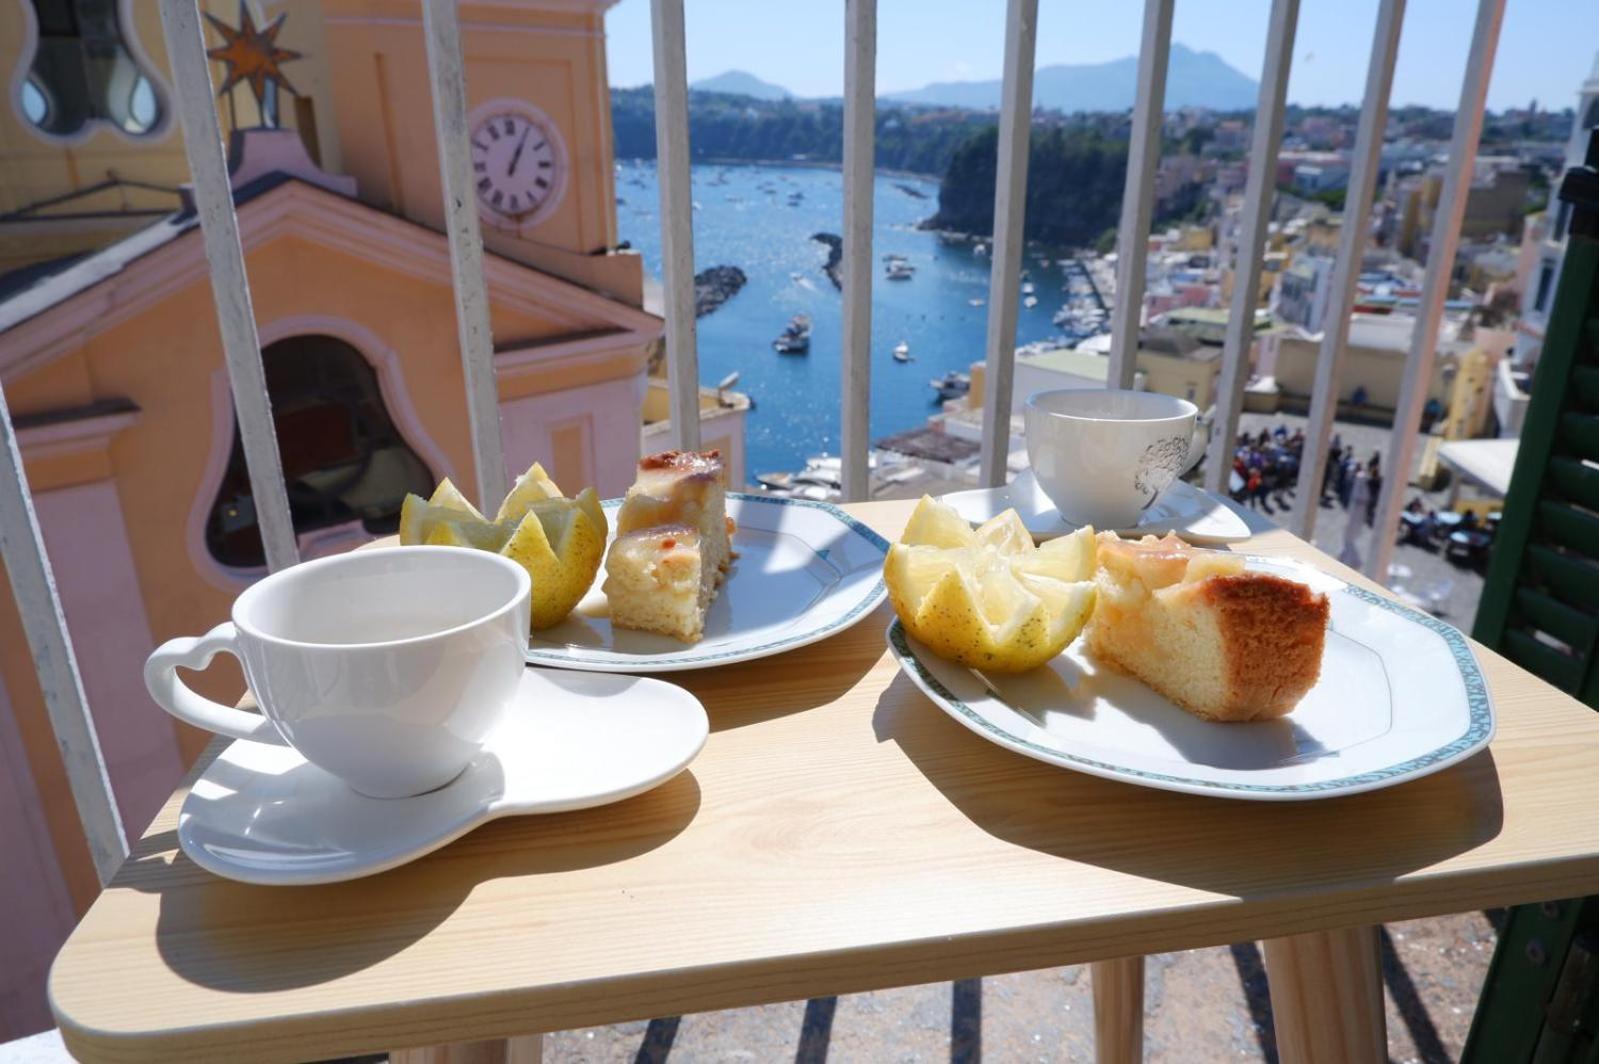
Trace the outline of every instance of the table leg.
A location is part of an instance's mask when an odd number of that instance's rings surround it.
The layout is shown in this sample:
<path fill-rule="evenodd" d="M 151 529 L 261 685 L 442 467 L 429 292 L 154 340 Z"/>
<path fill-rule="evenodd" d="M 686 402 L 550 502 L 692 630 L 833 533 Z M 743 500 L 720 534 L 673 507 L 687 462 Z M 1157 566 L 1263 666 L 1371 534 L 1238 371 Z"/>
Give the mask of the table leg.
<path fill-rule="evenodd" d="M 1142 1060 L 1144 1007 L 1144 956 L 1134 956 L 1092 963 L 1091 978 L 1094 1008 L 1095 1050 L 1096 1064 L 1137 1064 Z"/>
<path fill-rule="evenodd" d="M 544 1035 L 538 1034 L 504 1039 L 495 1039 L 392 1051 L 390 1055 L 390 1064 L 542 1064 Z"/>
<path fill-rule="evenodd" d="M 1387 1050 L 1381 968 L 1375 927 L 1365 926 L 1268 940 L 1263 943 L 1278 1050 L 1282 1064 L 1317 1064 L 1321 1062 L 1385 1062 Z"/>

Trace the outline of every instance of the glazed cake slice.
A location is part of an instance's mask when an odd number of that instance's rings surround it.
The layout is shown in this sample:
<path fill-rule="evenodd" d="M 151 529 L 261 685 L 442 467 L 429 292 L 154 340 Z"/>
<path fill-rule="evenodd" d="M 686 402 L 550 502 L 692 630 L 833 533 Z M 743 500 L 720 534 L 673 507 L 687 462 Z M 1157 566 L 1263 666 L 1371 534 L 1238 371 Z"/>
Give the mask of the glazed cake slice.
<path fill-rule="evenodd" d="M 714 591 L 714 583 L 709 580 L 700 535 L 688 525 L 668 525 L 635 530 L 618 536 L 607 559 L 607 579 L 604 586 L 613 625 L 669 635 L 685 642 L 694 642 L 702 638 L 705 614 Z"/>
<path fill-rule="evenodd" d="M 606 559 L 607 577 L 603 587 L 609 603 L 612 623 L 622 627 L 657 632 L 691 643 L 702 637 L 706 611 L 730 565 L 733 523 L 726 513 L 724 468 L 719 452 L 668 451 L 641 459 L 637 478 L 616 515 L 617 536 Z"/>
<path fill-rule="evenodd" d="M 1278 575 L 1245 570 L 1242 558 L 1222 552 L 1195 550 L 1174 536 L 1129 542 L 1104 532 L 1098 537 L 1098 594 L 1095 612 L 1087 633 L 1087 649 L 1096 659 L 1139 679 L 1192 714 L 1215 721 L 1238 722 L 1273 719 L 1291 711 L 1315 683 L 1319 675 L 1329 611 L 1327 596 Z"/>

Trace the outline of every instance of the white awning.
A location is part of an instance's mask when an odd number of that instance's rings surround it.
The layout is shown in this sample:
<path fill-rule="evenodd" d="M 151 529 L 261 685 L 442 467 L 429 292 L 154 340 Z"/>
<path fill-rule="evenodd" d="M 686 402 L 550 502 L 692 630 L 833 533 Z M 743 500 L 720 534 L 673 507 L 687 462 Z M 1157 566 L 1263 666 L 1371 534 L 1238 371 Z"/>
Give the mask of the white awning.
<path fill-rule="evenodd" d="M 1463 440 L 1446 442 L 1439 449 L 1439 459 L 1461 475 L 1502 498 L 1507 492 L 1515 463 L 1519 442 L 1518 438 L 1504 439 Z"/>

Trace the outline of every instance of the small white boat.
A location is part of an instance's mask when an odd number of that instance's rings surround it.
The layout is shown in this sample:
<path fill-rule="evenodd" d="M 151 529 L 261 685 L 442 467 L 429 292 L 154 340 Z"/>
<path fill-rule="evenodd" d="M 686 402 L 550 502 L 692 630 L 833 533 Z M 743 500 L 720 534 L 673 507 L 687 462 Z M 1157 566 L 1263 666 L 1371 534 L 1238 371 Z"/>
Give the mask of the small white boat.
<path fill-rule="evenodd" d="M 1032 295 L 1035 291 L 1035 285 L 1030 281 L 1022 283 L 1021 290 L 1024 295 Z"/>
<path fill-rule="evenodd" d="M 779 354 L 803 354 L 808 352 L 811 330 L 811 322 L 808 316 L 802 313 L 794 316 L 783 331 L 773 342 L 772 346 Z"/>
<path fill-rule="evenodd" d="M 975 307 L 980 307 L 984 306 L 986 301 L 984 299 L 977 297 L 973 297 L 968 300 L 969 305 Z"/>
<path fill-rule="evenodd" d="M 892 356 L 895 361 L 904 363 L 912 360 L 909 352 L 908 342 L 902 341 L 892 349 Z"/>
<path fill-rule="evenodd" d="M 886 266 L 886 278 L 890 280 L 909 280 L 914 276 L 915 267 L 900 257 L 888 262 Z"/>
<path fill-rule="evenodd" d="M 971 386 L 970 375 L 956 371 L 950 371 L 941 377 L 932 379 L 929 383 L 937 394 L 939 400 L 943 401 L 957 398 L 967 395 Z"/>
<path fill-rule="evenodd" d="M 1027 309 L 1031 309 L 1037 306 L 1039 301 L 1036 296 L 1028 295 L 1023 300 L 1023 304 Z"/>
<path fill-rule="evenodd" d="M 978 243 L 973 246 L 973 254 L 980 256 L 984 256 L 988 254 L 988 247 L 982 243 Z"/>

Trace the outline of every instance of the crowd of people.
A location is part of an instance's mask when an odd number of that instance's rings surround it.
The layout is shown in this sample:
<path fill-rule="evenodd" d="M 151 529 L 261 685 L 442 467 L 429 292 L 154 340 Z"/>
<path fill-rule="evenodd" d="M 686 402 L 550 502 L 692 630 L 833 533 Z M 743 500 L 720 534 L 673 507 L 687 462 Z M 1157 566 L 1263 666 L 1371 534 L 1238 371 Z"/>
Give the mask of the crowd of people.
<path fill-rule="evenodd" d="M 1288 510 L 1297 488 L 1305 441 L 1304 431 L 1280 425 L 1254 433 L 1240 433 L 1236 441 L 1230 489 L 1234 500 L 1268 514 Z M 1328 450 L 1318 497 L 1322 506 L 1338 505 L 1346 510 L 1356 508 L 1368 526 L 1373 524 L 1382 482 L 1380 454 L 1375 451 L 1362 463 L 1352 446 L 1345 446 L 1340 435 L 1335 435 Z"/>

